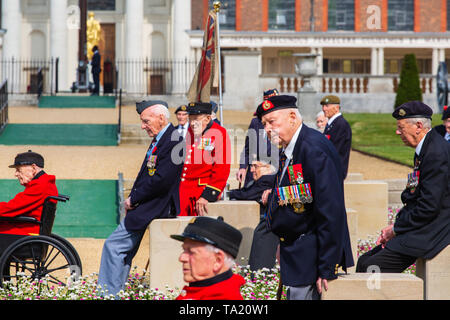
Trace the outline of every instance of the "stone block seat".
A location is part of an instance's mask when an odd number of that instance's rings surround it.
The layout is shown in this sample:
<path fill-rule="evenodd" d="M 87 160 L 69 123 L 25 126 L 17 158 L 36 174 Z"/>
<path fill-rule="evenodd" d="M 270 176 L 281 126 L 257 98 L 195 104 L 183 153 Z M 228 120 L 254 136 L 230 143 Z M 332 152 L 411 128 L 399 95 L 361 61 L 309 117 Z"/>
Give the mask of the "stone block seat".
<path fill-rule="evenodd" d="M 424 282 L 424 300 L 450 300 L 450 245 L 449 245 L 433 258 L 427 260 L 419 258 L 416 262 L 416 273 Z"/>
<path fill-rule="evenodd" d="M 338 278 L 328 282 L 328 291 L 322 292 L 322 300 L 423 300 L 423 280 L 411 274 L 397 273 L 350 273 L 348 274 L 339 274 Z"/>

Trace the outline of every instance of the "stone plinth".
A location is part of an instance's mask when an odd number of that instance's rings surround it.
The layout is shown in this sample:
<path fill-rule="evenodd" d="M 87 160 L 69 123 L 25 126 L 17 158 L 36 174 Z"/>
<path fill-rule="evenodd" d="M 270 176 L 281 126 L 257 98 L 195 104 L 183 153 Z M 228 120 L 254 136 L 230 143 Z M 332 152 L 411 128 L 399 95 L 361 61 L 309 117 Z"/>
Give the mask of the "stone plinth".
<path fill-rule="evenodd" d="M 259 210 L 260 211 L 259 204 L 254 201 L 220 201 L 215 203 L 209 203 L 207 208 L 208 210 L 208 215 L 215 216 L 222 216 L 226 222 L 238 229 L 242 233 L 243 237 L 236 262 L 241 265 L 247 265 L 253 238 L 253 233 L 255 228 L 259 222 L 260 218 Z"/>
<path fill-rule="evenodd" d="M 347 208 L 352 208 L 358 212 L 358 224 L 357 237 L 363 239 L 376 234 L 387 225 L 388 207 L 388 184 L 381 181 L 364 180 L 362 181 L 349 181 L 344 183 L 344 187 L 345 203 Z"/>
<path fill-rule="evenodd" d="M 182 251 L 181 242 L 170 238 L 170 234 L 181 234 L 192 217 L 178 217 L 175 219 L 156 219 L 151 222 L 149 226 L 149 259 L 150 287 L 155 288 L 164 289 L 167 284 L 170 288 L 181 287 L 185 285 L 182 275 L 182 266 L 178 259 Z M 236 262 L 242 265 L 247 265 L 253 236 L 253 231 L 259 221 L 259 205 L 253 201 L 222 201 L 208 204 L 208 216 L 213 217 L 222 216 L 225 221 L 241 231 L 243 235 L 243 239 L 240 248 Z"/>
<path fill-rule="evenodd" d="M 393 273 L 354 273 L 339 275 L 338 279 L 334 280 L 328 282 L 328 291 L 322 292 L 322 300 L 423 300 L 423 280 L 411 274 Z"/>
<path fill-rule="evenodd" d="M 424 282 L 424 299 L 429 300 L 450 300 L 450 246 L 448 246 L 432 259 L 426 260 L 419 258 L 416 262 L 416 273 Z"/>
<path fill-rule="evenodd" d="M 170 234 L 181 234 L 191 219 L 193 217 L 179 217 L 175 219 L 156 219 L 151 222 L 149 226 L 149 260 L 150 288 L 164 289 L 166 284 L 173 290 L 175 287 L 182 288 L 184 284 L 181 263 L 177 260 L 182 251 L 182 242 L 170 238 Z"/>

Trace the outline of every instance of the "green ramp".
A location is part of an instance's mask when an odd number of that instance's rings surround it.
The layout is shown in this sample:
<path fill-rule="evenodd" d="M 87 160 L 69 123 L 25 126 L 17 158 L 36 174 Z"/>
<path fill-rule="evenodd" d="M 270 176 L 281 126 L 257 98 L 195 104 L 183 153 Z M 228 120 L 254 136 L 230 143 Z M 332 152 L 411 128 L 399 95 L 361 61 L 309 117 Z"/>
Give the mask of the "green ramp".
<path fill-rule="evenodd" d="M 115 108 L 116 104 L 115 97 L 113 96 L 41 96 L 39 100 L 38 107 L 41 108 Z"/>
<path fill-rule="evenodd" d="M 0 144 L 7 145 L 66 145 L 89 146 L 117 146 L 117 124 L 8 124 L 0 136 Z"/>
<path fill-rule="evenodd" d="M 118 211 L 117 180 L 81 180 L 57 179 L 56 183 L 59 193 L 70 196 L 69 202 L 59 202 L 52 232 L 66 238 L 70 238 L 87 237 L 105 239 L 114 231 L 118 224 L 119 216 Z M 24 187 L 20 185 L 16 179 L 0 180 L 0 201 L 8 201 L 14 197 L 17 193 L 23 191 Z"/>

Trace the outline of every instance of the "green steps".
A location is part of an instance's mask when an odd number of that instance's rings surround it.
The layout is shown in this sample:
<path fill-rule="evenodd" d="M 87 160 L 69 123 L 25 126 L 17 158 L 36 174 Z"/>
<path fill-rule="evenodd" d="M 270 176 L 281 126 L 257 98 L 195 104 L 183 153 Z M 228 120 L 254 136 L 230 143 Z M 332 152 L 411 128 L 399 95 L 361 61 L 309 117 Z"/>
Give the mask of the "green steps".
<path fill-rule="evenodd" d="M 116 104 L 114 96 L 40 96 L 38 107 L 41 108 L 115 108 Z"/>
<path fill-rule="evenodd" d="M 50 145 L 105 146 L 117 146 L 117 124 L 8 124 L 0 136 L 0 144 L 7 145 Z"/>
<path fill-rule="evenodd" d="M 59 201 L 56 216 L 52 232 L 66 238 L 70 238 L 89 237 L 102 239 L 106 238 L 114 231 L 117 226 L 119 221 L 117 187 L 117 180 L 77 180 L 63 179 L 59 180 L 56 176 L 56 183 L 59 193 L 70 196 L 70 200 L 64 203 Z M 17 180 L 13 179 L 0 180 L 0 201 L 8 201 L 14 197 L 17 193 L 23 191 L 24 187 L 19 184 Z"/>

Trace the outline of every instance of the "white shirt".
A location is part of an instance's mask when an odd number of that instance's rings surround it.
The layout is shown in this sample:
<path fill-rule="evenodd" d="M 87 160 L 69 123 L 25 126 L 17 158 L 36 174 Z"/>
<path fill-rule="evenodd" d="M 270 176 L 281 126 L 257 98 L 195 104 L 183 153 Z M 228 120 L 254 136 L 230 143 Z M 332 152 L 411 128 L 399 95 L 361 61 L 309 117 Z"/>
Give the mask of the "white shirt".
<path fill-rule="evenodd" d="M 177 129 L 180 134 L 183 134 L 183 138 L 185 138 L 187 131 L 189 127 L 189 122 L 186 122 L 185 125 L 181 126 L 182 125 L 178 125 Z"/>
<path fill-rule="evenodd" d="M 444 137 L 447 141 L 450 141 L 450 135 L 447 131 Z"/>
<path fill-rule="evenodd" d="M 297 140 L 300 132 L 302 128 L 302 124 L 301 124 L 293 136 L 287 147 L 285 148 L 284 153 L 285 154 L 287 158 L 284 166 L 280 180 L 280 182 L 283 178 L 286 170 L 289 165 L 290 161 L 291 160 L 293 155 L 292 154 Z"/>
<path fill-rule="evenodd" d="M 418 156 L 420 155 L 421 149 L 426 136 L 430 131 L 428 131 L 418 144 L 415 150 L 415 152 L 417 155 Z"/>

